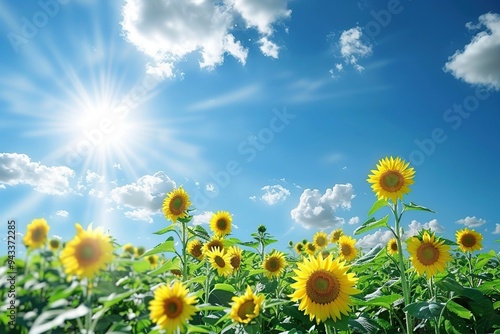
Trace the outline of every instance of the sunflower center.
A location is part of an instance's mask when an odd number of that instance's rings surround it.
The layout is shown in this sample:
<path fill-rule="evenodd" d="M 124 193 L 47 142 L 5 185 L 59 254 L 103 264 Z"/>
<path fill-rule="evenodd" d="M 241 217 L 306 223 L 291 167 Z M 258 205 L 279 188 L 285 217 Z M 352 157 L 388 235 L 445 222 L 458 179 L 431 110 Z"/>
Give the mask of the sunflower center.
<path fill-rule="evenodd" d="M 195 245 L 192 249 L 191 253 L 193 256 L 197 258 L 201 257 L 202 254 L 201 245 Z"/>
<path fill-rule="evenodd" d="M 217 221 L 216 225 L 219 230 L 225 231 L 228 225 L 226 220 L 222 218 Z"/>
<path fill-rule="evenodd" d="M 281 267 L 280 262 L 277 258 L 273 257 L 272 257 L 268 259 L 265 264 L 266 270 L 273 272 L 279 271 Z"/>
<path fill-rule="evenodd" d="M 397 243 L 396 242 L 392 242 L 394 243 L 391 243 L 391 248 L 393 251 L 397 251 L 398 249 Z"/>
<path fill-rule="evenodd" d="M 233 255 L 231 258 L 230 262 L 232 266 L 235 270 L 239 268 L 241 263 L 241 259 L 239 255 Z"/>
<path fill-rule="evenodd" d="M 351 245 L 343 244 L 341 247 L 341 251 L 344 256 L 349 256 L 351 254 L 352 250 L 350 246 Z"/>
<path fill-rule="evenodd" d="M 386 191 L 391 192 L 396 192 L 400 190 L 404 184 L 404 176 L 400 173 L 397 171 L 393 171 L 391 170 L 386 172 L 381 176 L 380 180 L 380 184 L 382 188 Z"/>
<path fill-rule="evenodd" d="M 32 240 L 33 242 L 37 242 L 42 241 L 45 235 L 44 231 L 40 228 L 37 228 L 32 231 Z"/>
<path fill-rule="evenodd" d="M 423 243 L 417 250 L 417 257 L 419 261 L 423 264 L 427 266 L 436 263 L 439 258 L 439 250 L 433 245 L 429 243 Z"/>
<path fill-rule="evenodd" d="M 208 250 L 213 251 L 218 248 L 219 250 L 223 250 L 223 245 L 220 241 L 216 240 L 214 240 L 210 242 L 207 247 Z"/>
<path fill-rule="evenodd" d="M 462 236 L 461 241 L 462 245 L 466 247 L 471 247 L 475 245 L 476 243 L 476 239 L 473 235 L 469 234 L 466 234 Z"/>
<path fill-rule="evenodd" d="M 246 320 L 250 314 L 250 316 L 256 315 L 255 314 L 255 308 L 256 306 L 253 300 L 248 300 L 241 304 L 240 306 L 237 313 L 241 320 Z"/>
<path fill-rule="evenodd" d="M 179 215 L 183 213 L 184 211 L 184 202 L 182 197 L 181 196 L 177 196 L 172 198 L 169 204 L 169 209 L 173 215 Z"/>
<path fill-rule="evenodd" d="M 311 251 L 315 251 L 316 249 L 314 245 L 312 244 L 308 244 L 308 249 Z"/>
<path fill-rule="evenodd" d="M 85 266 L 93 264 L 101 258 L 102 252 L 97 241 L 95 240 L 84 240 L 77 248 L 76 252 L 76 256 L 80 264 Z"/>
<path fill-rule="evenodd" d="M 316 244 L 321 247 L 322 245 L 323 247 L 326 243 L 326 239 L 323 237 L 321 236 L 316 239 Z"/>
<path fill-rule="evenodd" d="M 59 241 L 57 240 L 51 240 L 50 242 L 50 246 L 54 249 L 60 248 L 59 247 Z"/>
<path fill-rule="evenodd" d="M 323 304 L 327 304 L 333 301 L 338 297 L 340 290 L 340 284 L 338 280 L 335 276 L 328 272 L 324 270 L 318 270 L 313 272 L 309 278 L 306 283 L 306 292 L 308 296 L 314 303 Z"/>
<path fill-rule="evenodd" d="M 224 268 L 226 264 L 225 260 L 220 256 L 218 256 L 218 255 L 214 257 L 214 261 L 220 268 Z"/>
<path fill-rule="evenodd" d="M 164 302 L 164 312 L 167 317 L 171 319 L 176 318 L 181 314 L 183 309 L 183 305 L 181 301 L 178 297 L 171 297 L 173 298 L 166 299 Z"/>

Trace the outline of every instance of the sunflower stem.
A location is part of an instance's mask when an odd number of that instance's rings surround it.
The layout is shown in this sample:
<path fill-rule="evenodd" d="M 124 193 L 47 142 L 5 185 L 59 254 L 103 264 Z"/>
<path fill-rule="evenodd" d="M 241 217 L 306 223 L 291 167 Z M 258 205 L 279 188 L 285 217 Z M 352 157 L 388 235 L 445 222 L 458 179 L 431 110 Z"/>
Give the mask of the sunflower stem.
<path fill-rule="evenodd" d="M 466 257 L 468 262 L 469 272 L 469 281 L 471 288 L 473 288 L 475 287 L 473 275 L 472 262 L 471 255 L 472 255 L 470 251 L 467 251 L 466 253 Z"/>
<path fill-rule="evenodd" d="M 324 325 L 325 327 L 326 334 L 332 334 L 331 328 L 325 323 Z"/>
<path fill-rule="evenodd" d="M 400 272 L 403 294 L 405 305 L 406 306 L 411 303 L 410 292 L 410 287 L 407 280 L 406 275 L 406 269 L 402 249 L 401 234 L 400 223 L 404 210 L 399 215 L 398 210 L 398 203 L 399 202 L 395 201 L 393 206 L 390 206 L 394 216 L 395 220 L 395 228 L 396 238 L 398 249 L 399 268 Z M 407 334 L 412 334 L 413 330 L 412 319 L 408 312 L 405 312 L 406 316 L 406 324 Z"/>
<path fill-rule="evenodd" d="M 188 275 L 187 254 L 187 250 L 186 252 L 187 246 L 187 222 L 181 222 L 182 226 L 182 266 L 183 272 L 182 270 L 183 276 L 183 281 L 184 283 L 187 279 Z"/>

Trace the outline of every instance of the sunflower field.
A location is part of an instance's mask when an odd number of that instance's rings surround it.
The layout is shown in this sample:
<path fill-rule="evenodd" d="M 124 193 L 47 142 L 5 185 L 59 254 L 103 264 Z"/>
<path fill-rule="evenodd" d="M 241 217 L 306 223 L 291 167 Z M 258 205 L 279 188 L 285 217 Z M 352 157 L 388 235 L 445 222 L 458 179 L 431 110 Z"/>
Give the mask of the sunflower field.
<path fill-rule="evenodd" d="M 415 210 L 434 212 L 405 199 L 412 185 L 415 171 L 403 159 L 388 157 L 380 160 L 368 178 L 377 200 L 367 211 L 367 220 L 349 236 L 340 229 L 317 232 L 311 240 L 291 241 L 287 250 L 277 250 L 271 246 L 278 241 L 260 224 L 246 241 L 232 237 L 232 215 L 226 211 L 214 212 L 208 229 L 191 223 L 193 209 L 187 192 L 181 186 L 166 195 L 162 208 L 167 224 L 154 234 L 163 236 L 164 241 L 151 249 L 129 244 L 121 245 L 110 235 L 99 228 L 75 226 L 75 237 L 70 240 L 49 239 L 50 224 L 43 218 L 34 219 L 24 232 L 23 242 L 27 249 L 25 258 L 2 257 L 0 271 L 0 333 L 247 333 L 251 334 L 284 333 L 453 333 L 500 333 L 500 254 L 492 250 L 482 250 L 482 234 L 466 228 L 456 231 L 456 240 L 446 240 L 430 230 L 422 230 L 418 235 L 405 237 L 401 219 Z M 380 244 L 366 253 L 356 247 L 356 237 L 374 228 L 386 228 L 395 236 L 386 245 Z"/>

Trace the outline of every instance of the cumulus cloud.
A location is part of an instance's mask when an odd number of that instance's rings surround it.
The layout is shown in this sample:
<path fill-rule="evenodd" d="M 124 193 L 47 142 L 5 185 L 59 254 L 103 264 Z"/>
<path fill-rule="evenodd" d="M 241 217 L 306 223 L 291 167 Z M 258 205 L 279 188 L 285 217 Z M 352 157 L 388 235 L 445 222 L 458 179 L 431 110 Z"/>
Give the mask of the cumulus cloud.
<path fill-rule="evenodd" d="M 261 196 L 261 200 L 265 201 L 268 205 L 275 205 L 275 204 L 284 202 L 290 195 L 290 191 L 280 185 L 267 185 L 261 188 L 264 192 L 265 193 Z"/>
<path fill-rule="evenodd" d="M 69 212 L 64 210 L 60 210 L 56 211 L 55 215 L 58 216 L 65 218 L 69 217 Z"/>
<path fill-rule="evenodd" d="M 103 183 L 104 181 L 104 177 L 92 171 L 88 170 L 87 171 L 85 179 L 85 180 L 87 184 L 98 183 Z"/>
<path fill-rule="evenodd" d="M 408 231 L 407 229 L 404 234 L 404 239 L 414 236 L 418 235 L 419 231 L 423 230 L 424 229 L 428 229 L 434 232 L 439 233 L 444 231 L 444 227 L 440 225 L 436 219 L 435 219 L 423 224 L 415 220 L 412 221 L 408 227 Z"/>
<path fill-rule="evenodd" d="M 500 224 L 496 224 L 496 227 L 494 232 L 492 233 L 495 234 L 500 234 Z"/>
<path fill-rule="evenodd" d="M 467 216 L 466 218 L 462 219 L 456 221 L 456 223 L 464 225 L 469 228 L 477 227 L 482 225 L 486 223 L 485 219 L 477 218 L 474 216 L 471 217 Z"/>
<path fill-rule="evenodd" d="M 390 239 L 394 237 L 391 231 L 385 230 L 387 231 L 383 231 L 379 229 L 375 233 L 369 234 L 360 239 L 356 241 L 356 247 L 361 248 L 365 250 L 368 250 L 374 247 L 378 244 L 386 245 Z"/>
<path fill-rule="evenodd" d="M 465 45 L 464 50 L 458 50 L 450 57 L 444 67 L 444 70 L 451 73 L 455 78 L 463 80 L 470 84 L 478 84 L 487 86 L 500 91 L 500 15 L 495 13 L 487 13 L 479 17 L 479 23 L 475 25 L 469 22 L 466 27 L 473 30 L 485 28 L 474 36 L 469 44 Z"/>
<path fill-rule="evenodd" d="M 125 213 L 126 216 L 133 219 L 152 222 L 151 216 L 158 213 L 161 209 L 165 194 L 173 190 L 176 186 L 175 182 L 168 177 L 165 173 L 160 171 L 152 175 L 146 175 L 139 178 L 136 182 L 115 188 L 111 190 L 110 195 L 111 201 L 121 207 L 132 209 Z"/>
<path fill-rule="evenodd" d="M 372 49 L 371 45 L 365 44 L 362 39 L 362 29 L 358 26 L 342 32 L 339 41 L 339 45 L 341 54 L 346 64 L 351 64 L 356 70 L 361 71 L 365 68 L 358 64 L 358 59 L 366 57 L 372 54 Z M 337 63 L 336 68 L 339 73 L 343 68 L 343 66 L 338 66 Z"/>
<path fill-rule="evenodd" d="M 329 228 L 338 226 L 344 223 L 344 219 L 336 215 L 336 212 L 339 208 L 344 209 L 350 209 L 351 205 L 351 200 L 355 197 L 352 184 L 336 184 L 333 188 L 327 189 L 325 193 L 321 194 L 317 189 L 312 190 L 308 189 L 304 190 L 300 197 L 298 206 L 291 211 L 291 216 L 294 221 L 306 228 L 316 227 L 317 228 Z"/>
<path fill-rule="evenodd" d="M 357 217 L 354 217 L 350 218 L 349 222 L 347 223 L 350 225 L 354 225 L 359 223 L 360 221 L 359 217 L 355 216 Z"/>
<path fill-rule="evenodd" d="M 46 166 L 38 162 L 33 162 L 29 156 L 25 154 L 11 153 L 0 153 L 0 184 L 13 186 L 18 185 L 29 185 L 36 191 L 47 194 L 54 195 L 66 195 L 72 192 L 70 185 L 70 181 L 75 175 L 73 170 L 65 166 Z"/>
<path fill-rule="evenodd" d="M 204 211 L 203 213 L 194 215 L 192 220 L 192 224 L 194 225 L 209 224 L 212 217 L 214 213 L 211 211 Z"/>
<path fill-rule="evenodd" d="M 177 63 L 193 52 L 199 52 L 201 56 L 199 63 L 200 68 L 211 69 L 223 63 L 225 53 L 230 55 L 245 65 L 248 51 L 235 37 L 232 33 L 238 20 L 242 20 L 248 29 L 256 29 L 260 35 L 261 50 L 265 56 L 278 57 L 278 48 L 276 44 L 269 39 L 273 35 L 275 23 L 290 16 L 291 11 L 287 9 L 287 0 L 270 1 L 266 0 L 194 0 L 176 1 L 168 0 L 156 1 L 126 0 L 122 10 L 123 19 L 121 23 L 123 32 L 127 41 L 134 45 L 154 61 L 148 65 L 147 72 L 164 77 L 175 77 L 175 67 Z"/>

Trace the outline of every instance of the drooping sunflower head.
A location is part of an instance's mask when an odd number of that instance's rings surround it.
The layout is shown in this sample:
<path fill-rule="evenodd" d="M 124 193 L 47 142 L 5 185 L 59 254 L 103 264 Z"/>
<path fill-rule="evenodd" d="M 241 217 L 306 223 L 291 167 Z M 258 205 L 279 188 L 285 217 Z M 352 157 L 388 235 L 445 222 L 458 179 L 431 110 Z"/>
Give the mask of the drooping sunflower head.
<path fill-rule="evenodd" d="M 50 228 L 47 222 L 44 218 L 40 218 L 36 219 L 33 219 L 31 223 L 27 227 L 27 232 L 23 239 L 25 246 L 29 249 L 34 249 L 42 247 L 46 243 L 47 239 L 48 232 Z"/>
<path fill-rule="evenodd" d="M 232 225 L 232 218 L 228 211 L 218 211 L 217 213 L 213 214 L 211 219 L 210 222 L 210 228 L 214 233 L 217 236 L 223 237 L 230 233 L 231 233 Z"/>
<path fill-rule="evenodd" d="M 305 250 L 307 254 L 312 255 L 314 255 L 317 251 L 317 249 L 314 243 L 308 242 L 307 242 L 305 246 Z"/>
<path fill-rule="evenodd" d="M 133 245 L 129 243 L 128 243 L 123 246 L 123 251 L 128 254 L 131 255 L 133 255 L 135 253 L 135 249 Z"/>
<path fill-rule="evenodd" d="M 230 255 L 221 250 L 217 248 L 215 250 L 206 252 L 206 256 L 211 264 L 212 268 L 216 269 L 219 276 L 223 276 L 225 277 L 231 274 L 233 270 L 231 263 L 231 259 Z"/>
<path fill-rule="evenodd" d="M 456 232 L 456 239 L 460 249 L 463 252 L 471 252 L 482 249 L 482 244 L 483 236 L 479 233 L 473 230 L 466 228 Z"/>
<path fill-rule="evenodd" d="M 287 262 L 283 253 L 275 250 L 271 254 L 267 254 L 262 264 L 262 268 L 264 269 L 264 275 L 270 279 L 278 278 L 284 273 Z"/>
<path fill-rule="evenodd" d="M 343 230 L 340 228 L 331 232 L 330 239 L 330 240 L 332 243 L 336 243 L 340 240 L 339 239 L 343 234 Z"/>
<path fill-rule="evenodd" d="M 232 266 L 234 271 L 236 271 L 240 269 L 242 260 L 242 249 L 236 246 L 231 246 L 228 250 L 227 252 L 230 257 L 230 261 L 231 265 Z"/>
<path fill-rule="evenodd" d="M 236 296 L 232 298 L 232 302 L 233 300 L 230 316 L 233 321 L 244 324 L 248 324 L 259 315 L 264 299 L 264 295 L 258 295 L 254 294 L 250 286 L 247 286 L 246 293 L 240 297 Z"/>
<path fill-rule="evenodd" d="M 448 262 L 451 261 L 450 246 L 444 244 L 444 240 L 436 239 L 434 234 L 426 231 L 422 236 L 417 236 L 410 238 L 406 241 L 407 245 L 407 249 L 410 255 L 410 260 L 417 273 L 422 276 L 425 272 L 428 277 L 436 275 L 437 273 L 445 270 Z"/>
<path fill-rule="evenodd" d="M 147 260 L 150 264 L 151 269 L 155 269 L 157 267 L 159 259 L 158 255 L 154 254 L 152 255 L 147 256 Z"/>
<path fill-rule="evenodd" d="M 303 252 L 305 248 L 304 246 L 305 246 L 302 242 L 298 242 L 297 244 L 296 242 L 294 249 L 295 247 L 295 251 L 299 254 L 303 254 L 301 253 Z"/>
<path fill-rule="evenodd" d="M 404 195 L 410 192 L 409 186 L 415 183 L 413 179 L 415 172 L 413 168 L 409 168 L 409 162 L 407 163 L 399 157 L 394 158 L 392 157 L 387 157 L 380 160 L 376 170 L 370 170 L 374 174 L 369 175 L 367 181 L 372 184 L 372 189 L 376 194 L 378 199 L 392 200 L 395 203 L 399 197 L 401 201 Z"/>
<path fill-rule="evenodd" d="M 342 235 L 339 239 L 338 243 L 339 247 L 339 257 L 344 260 L 349 261 L 353 260 L 357 255 L 358 251 L 356 247 L 355 246 L 356 240 L 350 236 Z"/>
<path fill-rule="evenodd" d="M 183 333 L 188 321 L 190 321 L 197 311 L 196 305 L 197 299 L 195 296 L 190 296 L 187 288 L 179 281 L 175 281 L 171 286 L 164 285 L 158 288 L 154 292 L 154 299 L 149 302 L 150 317 L 151 321 L 157 324 L 161 330 L 166 330 L 168 334 L 176 332 L 180 329 Z"/>
<path fill-rule="evenodd" d="M 397 241 L 395 238 L 391 238 L 393 239 L 390 239 L 387 245 L 387 251 L 390 255 L 394 255 L 398 253 L 398 248 Z"/>
<path fill-rule="evenodd" d="M 182 271 L 179 269 L 171 269 L 170 272 L 171 273 L 175 276 L 180 277 L 184 276 L 183 275 Z"/>
<path fill-rule="evenodd" d="M 61 244 L 61 238 L 59 237 L 53 237 L 49 242 L 49 248 L 52 252 L 56 252 L 60 248 Z"/>
<path fill-rule="evenodd" d="M 97 273 L 108 265 L 113 260 L 113 246 L 108 235 L 103 234 L 101 227 L 93 230 L 90 225 L 87 230 L 83 229 L 80 224 L 76 224 L 77 235 L 72 240 L 67 243 L 60 256 L 61 263 L 63 264 L 66 275 L 75 275 L 81 278 L 85 277 L 91 279 Z"/>
<path fill-rule="evenodd" d="M 313 240 L 313 242 L 317 249 L 320 250 L 328 246 L 328 237 L 326 233 L 322 232 L 318 232 L 314 235 Z"/>
<path fill-rule="evenodd" d="M 337 257 L 334 261 L 331 254 L 325 258 L 320 254 L 315 257 L 312 256 L 305 259 L 297 265 L 297 269 L 294 269 L 296 276 L 292 278 L 297 281 L 290 286 L 296 291 L 290 296 L 292 301 L 299 302 L 299 310 L 304 311 L 305 315 L 309 315 L 311 322 L 315 317 L 317 324 L 330 318 L 334 321 L 341 319 L 342 314 L 348 315 L 351 309 L 352 302 L 350 296 L 361 292 L 355 288 L 357 280 L 354 273 L 347 273 L 349 267 Z"/>
<path fill-rule="evenodd" d="M 213 236 L 211 240 L 207 242 L 203 245 L 203 249 L 204 253 L 206 253 L 210 251 L 215 251 L 213 250 L 218 249 L 222 251 L 224 250 L 224 247 L 223 238 L 215 236 Z"/>
<path fill-rule="evenodd" d="M 201 260 L 204 256 L 203 251 L 203 245 L 200 240 L 196 239 L 193 239 L 188 243 L 187 248 L 188 253 L 197 259 Z"/>
<path fill-rule="evenodd" d="M 185 218 L 189 215 L 187 211 L 191 204 L 189 197 L 186 191 L 182 187 L 178 187 L 180 188 L 175 189 L 169 193 L 166 196 L 162 206 L 162 210 L 166 219 L 168 219 L 175 223 L 179 218 Z"/>

